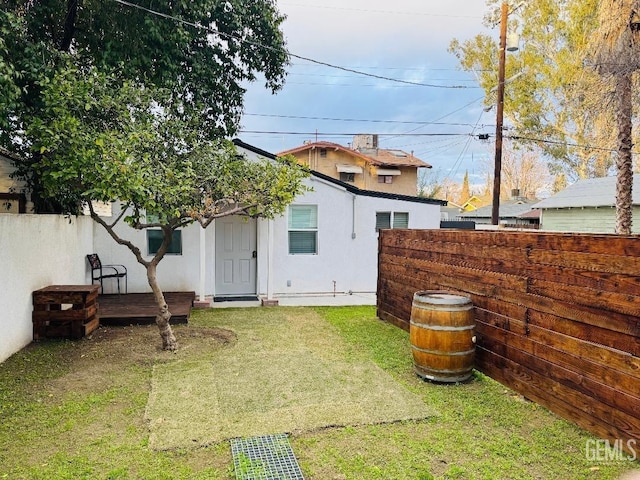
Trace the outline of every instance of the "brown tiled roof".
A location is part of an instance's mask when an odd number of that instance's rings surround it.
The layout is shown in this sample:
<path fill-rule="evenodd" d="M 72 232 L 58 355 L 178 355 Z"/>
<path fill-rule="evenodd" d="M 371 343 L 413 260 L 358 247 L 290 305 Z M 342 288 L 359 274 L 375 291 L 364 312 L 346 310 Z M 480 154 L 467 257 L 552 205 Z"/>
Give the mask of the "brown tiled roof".
<path fill-rule="evenodd" d="M 407 166 L 431 168 L 431 165 L 421 160 L 409 153 L 399 150 L 375 149 L 376 155 L 370 154 L 369 156 L 374 159 L 373 164 L 383 166 Z"/>
<path fill-rule="evenodd" d="M 369 163 L 375 166 L 412 167 L 418 168 L 419 167 L 431 168 L 431 165 L 406 152 L 399 150 L 375 149 L 369 149 L 364 153 L 360 151 L 345 147 L 336 143 L 320 141 L 306 144 L 279 153 L 278 156 L 283 156 L 317 148 L 322 148 L 331 149 L 344 152 L 353 156 L 360 158 Z"/>

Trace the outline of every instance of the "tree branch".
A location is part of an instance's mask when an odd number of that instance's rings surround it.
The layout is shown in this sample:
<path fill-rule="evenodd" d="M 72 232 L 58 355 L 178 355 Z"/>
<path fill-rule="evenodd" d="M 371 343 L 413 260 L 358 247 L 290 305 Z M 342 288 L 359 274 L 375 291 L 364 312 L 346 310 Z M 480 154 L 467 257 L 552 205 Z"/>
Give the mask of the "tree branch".
<path fill-rule="evenodd" d="M 249 209 L 253 208 L 258 206 L 258 204 L 251 204 L 253 205 L 237 206 L 232 209 L 228 210 L 221 213 L 212 215 L 200 216 L 195 219 L 198 221 L 203 228 L 207 228 L 216 218 L 221 218 L 227 216 L 245 212 Z"/>
<path fill-rule="evenodd" d="M 139 248 L 131 242 L 127 240 L 123 239 L 116 234 L 112 226 L 106 223 L 102 218 L 97 215 L 92 206 L 91 202 L 89 202 L 89 207 L 91 218 L 97 223 L 103 226 L 107 232 L 112 238 L 118 244 L 126 246 L 133 253 L 136 258 L 138 262 L 147 268 L 150 264 L 150 262 L 145 261 Z"/>
<path fill-rule="evenodd" d="M 129 203 L 123 208 L 121 208 L 121 212 L 120 213 L 113 223 L 110 224 L 109 227 L 112 228 L 122 219 L 126 212 L 129 207 Z M 87 202 L 89 203 L 89 208 L 92 213 L 93 209 L 91 202 Z"/>

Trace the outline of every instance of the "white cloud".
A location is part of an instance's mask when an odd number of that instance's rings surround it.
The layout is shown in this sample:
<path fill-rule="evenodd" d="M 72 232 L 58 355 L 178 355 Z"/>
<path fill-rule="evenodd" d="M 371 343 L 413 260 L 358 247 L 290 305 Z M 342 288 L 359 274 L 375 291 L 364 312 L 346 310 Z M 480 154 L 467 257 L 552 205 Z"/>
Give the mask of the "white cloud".
<path fill-rule="evenodd" d="M 452 38 L 466 39 L 485 31 L 481 21 L 486 9 L 484 0 L 398 0 L 391 2 L 380 0 L 283 0 L 278 7 L 288 17 L 283 26 L 290 52 L 324 62 L 412 82 L 477 87 L 468 73 L 457 71 L 457 59 L 446 51 Z M 490 113 L 481 117 L 481 102 L 472 102 L 484 96 L 481 89 L 449 89 L 409 86 L 378 79 L 354 75 L 346 72 L 316 65 L 293 58 L 286 86 L 275 96 L 271 96 L 259 82 L 249 88 L 245 104 L 247 113 L 375 120 L 432 121 L 445 116 L 445 122 L 474 124 L 481 118 L 481 123 L 492 123 Z M 423 127 L 413 124 L 347 122 L 244 116 L 243 123 L 244 129 L 297 132 L 369 133 L 433 132 L 472 132 L 470 126 L 435 126 Z M 477 151 L 473 163 L 486 154 L 486 147 L 477 140 L 464 141 L 463 137 L 397 137 L 392 140 L 394 146 L 408 150 L 421 150 L 430 163 L 437 167 L 454 168 L 463 175 L 466 169 L 473 170 L 470 153 Z M 241 134 L 241 138 L 261 148 L 275 152 L 301 144 L 307 137 L 291 135 Z M 333 137 L 326 140 L 347 144 L 352 139 L 345 137 Z M 392 142 L 383 136 L 381 142 Z"/>
<path fill-rule="evenodd" d="M 486 8 L 483 0 L 458 0 L 434 1 L 398 0 L 392 3 L 381 0 L 359 0 L 324 2 L 320 0 L 292 0 L 279 3 L 280 8 L 288 17 L 284 26 L 290 49 L 295 52 L 296 48 L 309 55 L 325 54 L 338 57 L 378 54 L 382 56 L 410 52 L 416 54 L 445 49 L 452 38 L 468 38 L 482 29 L 481 20 Z"/>

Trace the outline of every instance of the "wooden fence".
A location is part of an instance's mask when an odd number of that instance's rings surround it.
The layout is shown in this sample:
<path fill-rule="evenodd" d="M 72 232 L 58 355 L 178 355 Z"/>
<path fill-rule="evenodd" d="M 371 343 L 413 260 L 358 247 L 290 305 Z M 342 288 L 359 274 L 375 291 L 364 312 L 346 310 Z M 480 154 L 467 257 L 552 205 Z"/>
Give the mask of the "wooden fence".
<path fill-rule="evenodd" d="M 477 337 L 476 368 L 498 381 L 602 438 L 640 441 L 640 237 L 488 231 L 438 230 L 383 230 L 379 239 L 378 317 L 408 330 L 413 295 L 417 290 L 444 289 L 470 296 L 475 306 Z"/>

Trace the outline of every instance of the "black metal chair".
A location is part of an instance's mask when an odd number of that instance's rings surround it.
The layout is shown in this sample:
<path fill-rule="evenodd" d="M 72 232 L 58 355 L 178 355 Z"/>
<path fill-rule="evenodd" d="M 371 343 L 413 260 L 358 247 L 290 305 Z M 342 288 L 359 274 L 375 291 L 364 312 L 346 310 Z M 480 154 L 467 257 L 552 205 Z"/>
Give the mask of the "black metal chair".
<path fill-rule="evenodd" d="M 117 280 L 118 295 L 121 293 L 120 286 L 120 279 L 123 278 L 125 283 L 125 295 L 127 292 L 127 270 L 125 266 L 116 264 L 112 265 L 102 265 L 98 254 L 91 254 L 86 256 L 91 268 L 92 278 L 92 282 L 100 281 L 101 289 L 102 293 L 104 293 L 103 283 L 103 279 L 114 278 Z"/>

